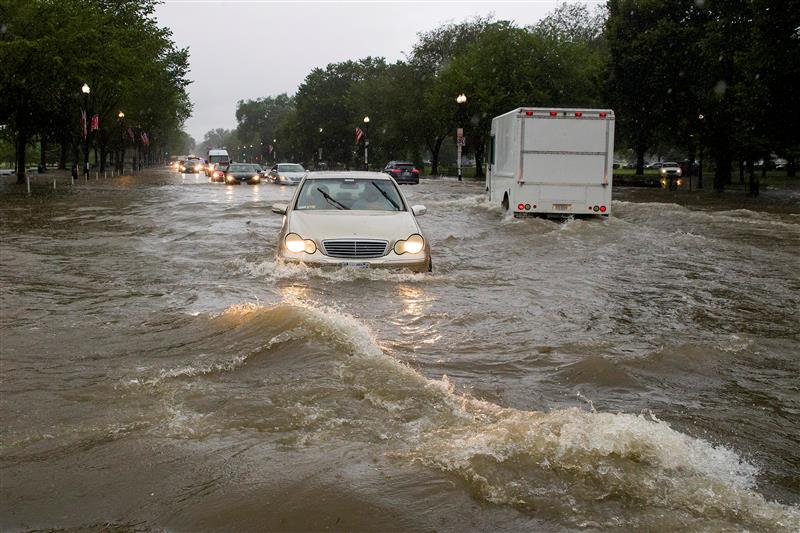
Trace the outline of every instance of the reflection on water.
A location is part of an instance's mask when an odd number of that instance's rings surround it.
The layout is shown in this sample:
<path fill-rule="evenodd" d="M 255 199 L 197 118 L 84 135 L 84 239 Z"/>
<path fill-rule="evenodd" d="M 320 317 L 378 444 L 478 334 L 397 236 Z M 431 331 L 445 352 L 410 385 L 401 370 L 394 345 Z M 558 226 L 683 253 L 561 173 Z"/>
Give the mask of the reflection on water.
<path fill-rule="evenodd" d="M 435 273 L 323 270 L 274 260 L 280 217 L 270 212 L 270 204 L 288 201 L 296 189 L 277 185 L 225 186 L 195 175 L 157 174 L 115 180 L 68 195 L 29 198 L 8 187 L 1 193 L 0 278 L 2 371 L 0 387 L 2 529 L 93 529 L 98 523 L 121 529 L 559 530 L 563 529 L 724 530 L 796 530 L 800 527 L 798 353 L 800 345 L 800 226 L 795 198 L 777 195 L 769 209 L 708 203 L 690 210 L 651 192 L 617 191 L 613 219 L 567 221 L 513 220 L 485 202 L 480 185 L 441 180 L 402 189 L 412 203 L 426 204 L 430 212 L 419 220 L 434 252 Z"/>

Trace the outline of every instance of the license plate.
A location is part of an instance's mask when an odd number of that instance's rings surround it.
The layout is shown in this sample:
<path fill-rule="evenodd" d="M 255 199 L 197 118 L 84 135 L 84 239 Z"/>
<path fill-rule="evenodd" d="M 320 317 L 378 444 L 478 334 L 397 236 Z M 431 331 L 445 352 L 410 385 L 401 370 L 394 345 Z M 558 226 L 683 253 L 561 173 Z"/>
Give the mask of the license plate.
<path fill-rule="evenodd" d="M 341 268 L 358 269 L 368 269 L 370 265 L 368 262 L 344 262 L 340 263 Z"/>
<path fill-rule="evenodd" d="M 552 206 L 553 210 L 560 211 L 568 211 L 572 209 L 572 204 L 552 204 Z"/>

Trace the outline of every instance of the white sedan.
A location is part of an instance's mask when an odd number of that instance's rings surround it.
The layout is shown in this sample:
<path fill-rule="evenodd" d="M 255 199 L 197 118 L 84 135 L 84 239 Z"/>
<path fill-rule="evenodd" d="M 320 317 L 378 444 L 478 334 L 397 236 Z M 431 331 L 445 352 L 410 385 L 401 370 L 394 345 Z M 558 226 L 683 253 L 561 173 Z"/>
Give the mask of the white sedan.
<path fill-rule="evenodd" d="M 405 268 L 420 272 L 431 272 L 430 248 L 415 218 L 426 213 L 426 208 L 421 205 L 410 206 L 393 179 L 386 174 L 374 172 L 319 172 L 310 174 L 301 182 L 290 203 L 272 205 L 273 212 L 284 215 L 278 246 L 278 257 L 290 262 L 304 263 L 313 266 L 335 266 L 355 268 L 374 268 L 378 267 Z"/>

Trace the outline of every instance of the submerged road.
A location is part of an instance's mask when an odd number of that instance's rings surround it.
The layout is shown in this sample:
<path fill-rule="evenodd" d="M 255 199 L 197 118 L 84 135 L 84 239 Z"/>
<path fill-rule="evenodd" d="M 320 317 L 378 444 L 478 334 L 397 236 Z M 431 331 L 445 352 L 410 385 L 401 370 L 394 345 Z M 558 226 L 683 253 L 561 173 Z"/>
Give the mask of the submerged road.
<path fill-rule="evenodd" d="M 755 206 L 730 206 L 713 197 L 690 209 L 673 203 L 665 191 L 616 190 L 611 220 L 516 220 L 484 202 L 480 184 L 431 179 L 403 189 L 412 203 L 429 207 L 420 222 L 434 253 L 434 274 L 376 271 L 323 271 L 274 262 L 280 217 L 270 212 L 270 204 L 287 200 L 294 190 L 269 184 L 233 187 L 208 183 L 204 177 L 157 172 L 25 195 L 12 186 L 0 189 L 0 529 L 251 530 L 498 531 L 588 529 L 797 531 L 800 521 L 800 196 L 768 190 Z"/>

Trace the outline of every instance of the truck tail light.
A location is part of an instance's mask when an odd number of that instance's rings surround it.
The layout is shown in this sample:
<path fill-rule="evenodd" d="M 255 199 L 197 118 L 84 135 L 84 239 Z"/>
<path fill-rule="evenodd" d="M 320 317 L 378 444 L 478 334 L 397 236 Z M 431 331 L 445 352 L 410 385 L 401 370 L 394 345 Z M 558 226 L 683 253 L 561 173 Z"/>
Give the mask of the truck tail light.
<path fill-rule="evenodd" d="M 605 118 L 607 117 L 607 113 L 605 112 L 600 112 L 599 115 L 600 118 Z"/>
<path fill-rule="evenodd" d="M 533 112 L 531 111 L 527 111 L 526 110 L 525 115 L 531 117 L 529 116 L 533 116 Z"/>
<path fill-rule="evenodd" d="M 556 111 L 552 111 L 549 113 L 551 117 L 556 117 L 558 113 Z"/>
<path fill-rule="evenodd" d="M 606 213 L 606 206 L 602 205 L 600 207 L 600 212 L 604 213 L 605 211 Z"/>
<path fill-rule="evenodd" d="M 575 112 L 575 116 L 578 117 L 582 117 L 582 112 Z"/>
<path fill-rule="evenodd" d="M 520 203 L 519 205 L 518 203 L 517 210 L 520 210 L 518 211 L 524 210 L 525 206 L 524 204 Z"/>

